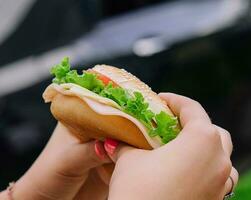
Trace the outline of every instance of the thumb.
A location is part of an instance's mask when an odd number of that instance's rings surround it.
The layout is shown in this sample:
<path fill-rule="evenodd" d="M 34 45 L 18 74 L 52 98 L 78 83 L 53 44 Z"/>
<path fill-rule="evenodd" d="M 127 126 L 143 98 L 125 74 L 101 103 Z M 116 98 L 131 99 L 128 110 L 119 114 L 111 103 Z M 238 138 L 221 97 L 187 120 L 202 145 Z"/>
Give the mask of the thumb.
<path fill-rule="evenodd" d="M 116 163 L 121 157 L 132 151 L 137 150 L 137 149 L 124 143 L 119 142 L 113 139 L 106 139 L 104 143 L 104 147 L 106 151 L 108 156 L 109 156 L 112 161 Z"/>

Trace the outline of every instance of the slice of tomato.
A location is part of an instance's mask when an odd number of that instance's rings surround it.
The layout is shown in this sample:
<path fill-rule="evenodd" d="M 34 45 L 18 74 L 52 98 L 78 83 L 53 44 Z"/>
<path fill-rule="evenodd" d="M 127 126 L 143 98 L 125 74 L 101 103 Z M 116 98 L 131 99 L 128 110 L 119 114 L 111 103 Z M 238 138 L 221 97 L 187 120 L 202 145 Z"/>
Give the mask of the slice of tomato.
<path fill-rule="evenodd" d="M 99 80 L 100 80 L 106 85 L 107 85 L 111 82 L 113 86 L 113 87 L 117 87 L 118 85 L 108 77 L 95 71 L 91 69 L 87 70 L 88 72 L 96 74 Z"/>
<path fill-rule="evenodd" d="M 111 82 L 114 84 L 114 82 L 109 78 L 103 75 L 98 74 L 98 79 L 102 81 L 105 85 L 108 85 L 110 81 Z"/>

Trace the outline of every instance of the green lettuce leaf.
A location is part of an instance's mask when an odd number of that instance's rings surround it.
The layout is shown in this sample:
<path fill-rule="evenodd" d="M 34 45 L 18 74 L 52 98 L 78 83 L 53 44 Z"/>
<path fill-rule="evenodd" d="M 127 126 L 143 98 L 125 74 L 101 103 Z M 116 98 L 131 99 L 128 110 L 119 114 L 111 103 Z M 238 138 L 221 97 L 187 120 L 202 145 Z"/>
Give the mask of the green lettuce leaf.
<path fill-rule="evenodd" d="M 158 135 L 163 140 L 161 141 L 165 144 L 172 140 L 177 136 L 180 131 L 178 127 L 178 121 L 176 117 L 172 117 L 166 113 L 162 111 L 160 113 L 155 116 L 156 123 L 157 125 L 155 129 L 151 130 L 149 134 L 153 137 Z"/>
<path fill-rule="evenodd" d="M 134 92 L 134 96 L 129 99 L 128 100 L 125 108 L 124 109 L 125 112 L 133 116 L 141 121 L 148 129 L 152 128 L 152 122 L 154 115 L 154 113 L 147 107 L 149 107 L 148 103 L 145 102 L 143 95 L 139 92 Z"/>
<path fill-rule="evenodd" d="M 144 124 L 148 130 L 149 135 L 152 137 L 159 136 L 163 144 L 166 144 L 177 136 L 179 132 L 178 119 L 169 115 L 163 111 L 158 114 L 154 114 L 150 109 L 143 96 L 140 92 L 134 92 L 133 94 L 129 94 L 129 92 L 121 87 L 115 86 L 111 83 L 105 86 L 103 82 L 98 79 L 97 75 L 92 73 L 86 72 L 82 74 L 78 74 L 77 70 L 71 70 L 70 67 L 69 58 L 65 57 L 60 64 L 53 66 L 51 70 L 51 74 L 55 76 L 53 82 L 58 84 L 69 83 L 73 83 L 78 85 L 91 91 L 96 93 L 101 96 L 108 98 L 116 102 L 121 108 L 124 112 L 136 118 Z"/>
<path fill-rule="evenodd" d="M 52 72 L 50 73 L 56 77 L 53 80 L 53 82 L 58 84 L 65 83 L 66 83 L 65 78 L 66 78 L 66 74 L 70 72 L 70 67 L 69 58 L 67 57 L 65 57 L 61 62 L 60 64 L 53 66 L 50 72 Z"/>
<path fill-rule="evenodd" d="M 119 87 L 113 87 L 112 83 L 109 83 L 99 94 L 99 95 L 113 100 L 121 106 L 122 108 L 125 107 L 128 101 L 129 98 L 130 100 L 130 95 L 126 92 L 127 91 Z"/>
<path fill-rule="evenodd" d="M 83 87 L 87 89 L 96 93 L 100 93 L 104 88 L 104 85 L 102 81 L 98 79 L 96 75 L 91 73 L 86 72 L 80 75 L 78 74 L 76 70 L 70 70 L 70 67 L 69 58 L 65 57 L 60 64 L 53 66 L 50 73 L 56 77 L 53 80 L 53 82 L 58 84 L 67 83 L 73 83 Z"/>

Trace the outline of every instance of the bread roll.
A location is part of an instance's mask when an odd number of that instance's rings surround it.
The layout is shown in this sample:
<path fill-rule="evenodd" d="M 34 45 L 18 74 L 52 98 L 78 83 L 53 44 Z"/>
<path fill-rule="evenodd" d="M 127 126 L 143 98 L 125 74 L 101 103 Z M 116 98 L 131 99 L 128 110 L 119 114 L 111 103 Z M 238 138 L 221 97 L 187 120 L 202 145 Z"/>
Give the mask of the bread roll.
<path fill-rule="evenodd" d="M 82 100 L 77 97 L 64 95 L 59 93 L 53 98 L 51 105 L 51 111 L 54 117 L 68 127 L 71 132 L 82 141 L 84 142 L 91 139 L 96 139 L 103 140 L 106 138 L 110 138 L 118 140 L 129 144 L 136 147 L 144 149 L 150 149 L 152 148 L 148 143 L 144 136 L 138 127 L 134 123 L 127 119 L 120 116 L 113 116 L 103 115 L 99 114 L 94 111 Z"/>
<path fill-rule="evenodd" d="M 156 114 L 161 113 L 159 112 L 163 111 L 167 113 L 171 116 L 173 116 L 173 114 L 166 104 L 156 93 L 152 91 L 150 87 L 140 80 L 135 76 L 123 69 L 121 69 L 114 67 L 106 65 L 96 65 L 92 70 L 101 74 L 107 77 L 108 77 L 118 85 L 123 88 L 129 91 L 131 94 L 136 91 L 141 93 L 145 99 L 145 100 L 149 105 L 149 109 L 155 113 Z"/>

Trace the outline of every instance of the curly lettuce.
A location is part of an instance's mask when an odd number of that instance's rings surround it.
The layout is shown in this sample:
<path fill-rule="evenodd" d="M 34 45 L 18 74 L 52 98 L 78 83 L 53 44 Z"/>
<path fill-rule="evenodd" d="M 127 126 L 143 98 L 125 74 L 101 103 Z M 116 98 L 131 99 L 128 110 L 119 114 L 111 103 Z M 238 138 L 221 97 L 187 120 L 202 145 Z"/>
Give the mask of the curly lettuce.
<path fill-rule="evenodd" d="M 178 126 L 178 122 L 177 117 L 171 117 L 166 113 L 162 111 L 159 114 L 155 115 L 156 124 L 157 124 L 156 128 L 151 130 L 150 130 L 149 134 L 151 137 L 158 136 L 159 136 L 164 144 L 165 144 L 172 140 L 176 138 L 177 135 L 180 131 Z"/>
<path fill-rule="evenodd" d="M 82 74 L 77 74 L 79 73 L 75 70 L 70 70 L 71 67 L 69 62 L 69 58 L 67 57 L 63 59 L 60 64 L 58 64 L 52 67 L 51 72 L 51 74 L 55 76 L 55 77 L 53 80 L 53 82 L 58 84 L 69 83 L 73 83 L 85 88 L 96 93 L 100 93 L 104 88 L 104 85 L 102 81 L 98 79 L 96 75 L 91 73 L 86 72 Z"/>
<path fill-rule="evenodd" d="M 127 91 L 120 87 L 113 87 L 113 85 L 114 84 L 110 83 L 105 87 L 104 87 L 102 91 L 99 94 L 99 95 L 110 99 L 114 101 L 123 108 L 127 105 L 128 99 L 130 99 L 130 95 L 127 92 Z"/>
<path fill-rule="evenodd" d="M 75 70 L 71 70 L 70 62 L 68 57 L 66 57 L 58 64 L 52 67 L 51 73 L 54 77 L 53 82 L 57 84 L 69 83 L 73 83 L 78 85 L 91 91 L 103 97 L 109 98 L 114 101 L 120 106 L 122 111 L 134 117 L 143 123 L 146 127 L 150 136 L 153 137 L 159 136 L 163 144 L 165 144 L 174 139 L 178 134 L 180 132 L 178 124 L 178 119 L 169 115 L 163 111 L 158 114 L 153 113 L 149 108 L 149 104 L 145 100 L 143 96 L 140 92 L 134 92 L 133 94 L 129 94 L 129 92 L 121 87 L 115 86 L 111 83 L 105 85 L 102 81 L 98 79 L 97 75 L 89 72 L 85 72 L 80 74 Z"/>

